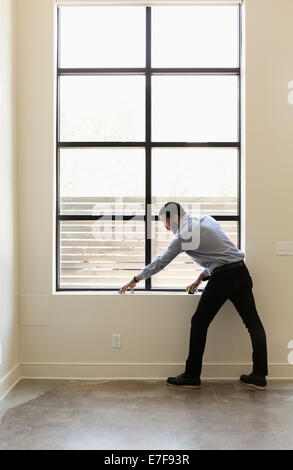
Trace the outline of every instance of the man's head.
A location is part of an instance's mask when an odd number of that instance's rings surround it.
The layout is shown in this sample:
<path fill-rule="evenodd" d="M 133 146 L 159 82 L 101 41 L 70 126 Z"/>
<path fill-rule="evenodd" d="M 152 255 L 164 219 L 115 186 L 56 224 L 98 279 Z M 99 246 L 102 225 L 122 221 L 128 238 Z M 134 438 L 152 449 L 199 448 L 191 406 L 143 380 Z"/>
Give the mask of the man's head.
<path fill-rule="evenodd" d="M 173 234 L 174 232 L 175 234 L 178 229 L 180 222 L 180 220 L 186 213 L 184 209 L 180 204 L 176 202 L 171 201 L 166 203 L 165 203 L 163 207 L 161 208 L 159 212 L 159 216 L 160 220 L 164 223 L 166 229 L 168 230 L 172 230 Z"/>

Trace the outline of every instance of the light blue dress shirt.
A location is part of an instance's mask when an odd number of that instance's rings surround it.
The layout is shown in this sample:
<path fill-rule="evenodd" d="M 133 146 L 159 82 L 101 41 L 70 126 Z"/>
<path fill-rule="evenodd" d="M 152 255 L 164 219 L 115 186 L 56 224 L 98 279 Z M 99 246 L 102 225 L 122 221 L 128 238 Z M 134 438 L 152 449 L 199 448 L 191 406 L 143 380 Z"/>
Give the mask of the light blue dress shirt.
<path fill-rule="evenodd" d="M 146 279 L 154 275 L 164 269 L 175 257 L 184 252 L 188 255 L 198 264 L 204 268 L 203 273 L 205 277 L 209 276 L 215 268 L 230 263 L 240 261 L 244 259 L 245 254 L 234 245 L 225 233 L 218 222 L 213 217 L 206 215 L 198 217 L 194 217 L 187 213 L 180 219 L 179 227 L 174 238 L 162 255 L 157 256 L 151 263 L 144 267 L 138 275 L 142 279 Z"/>

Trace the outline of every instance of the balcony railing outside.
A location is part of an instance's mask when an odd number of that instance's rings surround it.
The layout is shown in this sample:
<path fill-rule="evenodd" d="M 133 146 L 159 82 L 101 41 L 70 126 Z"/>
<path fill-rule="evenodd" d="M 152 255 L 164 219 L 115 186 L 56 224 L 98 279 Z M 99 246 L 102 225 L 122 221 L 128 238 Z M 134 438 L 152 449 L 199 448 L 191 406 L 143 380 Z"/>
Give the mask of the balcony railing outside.
<path fill-rule="evenodd" d="M 60 215 L 72 216 L 72 220 L 60 220 L 60 288 L 95 288 L 99 289 L 108 288 L 117 288 L 124 284 L 145 266 L 145 223 L 144 219 L 145 211 L 143 201 L 138 198 L 125 198 L 121 201 L 116 201 L 112 198 L 74 198 L 64 197 L 60 202 Z M 235 220 L 218 221 L 233 243 L 237 245 L 238 222 L 237 217 L 237 199 L 229 197 L 213 198 L 183 198 L 175 199 L 181 202 L 186 211 L 194 215 L 235 216 Z M 152 288 L 183 288 L 195 279 L 202 268 L 192 261 L 188 255 L 181 253 L 164 270 L 152 277 Z M 152 259 L 163 252 L 174 235 L 166 231 L 162 223 L 153 217 L 152 226 Z M 74 220 L 74 216 L 111 215 L 134 215 L 131 220 L 106 220 L 102 219 L 96 220 Z M 153 198 L 152 215 L 157 215 L 160 208 L 169 198 Z M 144 282 L 140 282 L 137 288 L 144 288 Z M 134 216 L 140 216 L 138 221 Z"/>

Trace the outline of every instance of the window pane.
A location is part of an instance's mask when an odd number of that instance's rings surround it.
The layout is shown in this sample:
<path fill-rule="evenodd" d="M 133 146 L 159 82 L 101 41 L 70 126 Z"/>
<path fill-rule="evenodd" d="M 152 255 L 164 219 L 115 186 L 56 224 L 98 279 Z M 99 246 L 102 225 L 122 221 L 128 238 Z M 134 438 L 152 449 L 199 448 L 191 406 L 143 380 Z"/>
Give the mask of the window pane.
<path fill-rule="evenodd" d="M 60 93 L 61 119 L 61 141 L 143 141 L 145 136 L 145 78 L 141 76 L 61 76 Z"/>
<path fill-rule="evenodd" d="M 152 107 L 153 111 L 152 136 L 153 141 L 174 141 L 225 142 L 237 141 L 237 136 L 238 80 L 237 76 L 194 76 L 155 76 L 152 80 Z"/>
<path fill-rule="evenodd" d="M 153 187 L 152 191 L 153 197 L 154 212 L 157 214 L 161 206 L 166 202 L 172 200 L 180 202 L 186 210 L 196 215 L 200 214 L 219 215 L 237 215 L 237 174 L 238 150 L 231 148 L 153 148 L 152 153 L 152 175 Z"/>
<path fill-rule="evenodd" d="M 101 221 L 60 221 L 60 288 L 72 287 L 79 288 L 119 288 L 126 283 L 143 268 L 145 257 L 144 251 L 145 239 L 145 226 L 143 221 Z M 144 281 L 140 281 L 138 288 L 144 288 Z"/>
<path fill-rule="evenodd" d="M 60 178 L 61 214 L 66 215 L 72 214 L 109 215 L 116 213 L 128 215 L 139 215 L 144 214 L 145 172 L 145 149 L 125 148 L 101 148 L 97 149 L 60 149 Z"/>
<path fill-rule="evenodd" d="M 182 253 L 175 258 L 166 268 L 152 277 L 152 287 L 157 288 L 184 288 L 196 280 L 203 268 L 194 262 L 186 253 Z M 162 222 L 153 222 L 152 231 L 153 236 L 152 243 L 152 259 L 163 253 L 174 236 L 172 233 L 166 231 Z M 219 222 L 222 227 L 233 243 L 237 244 L 237 222 L 234 221 L 230 222 Z M 200 288 L 204 288 L 207 282 L 203 282 L 200 286 Z"/>
<path fill-rule="evenodd" d="M 137 7 L 75 7 L 61 7 L 61 67 L 66 68 L 131 67 L 145 67 L 145 8 Z"/>
<path fill-rule="evenodd" d="M 181 7 L 175 6 L 173 7 L 156 7 L 152 9 L 152 67 L 238 67 L 238 6 L 203 6 Z"/>

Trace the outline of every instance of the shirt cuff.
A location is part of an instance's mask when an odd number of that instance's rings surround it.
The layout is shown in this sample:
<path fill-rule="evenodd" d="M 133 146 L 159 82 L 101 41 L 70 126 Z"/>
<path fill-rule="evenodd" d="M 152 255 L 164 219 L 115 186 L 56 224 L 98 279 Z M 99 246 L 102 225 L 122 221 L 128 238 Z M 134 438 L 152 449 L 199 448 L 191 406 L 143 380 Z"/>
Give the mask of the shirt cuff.
<path fill-rule="evenodd" d="M 202 280 L 205 281 L 209 279 L 210 279 L 211 276 L 208 270 L 209 269 L 204 269 L 202 272 L 203 276 Z"/>

